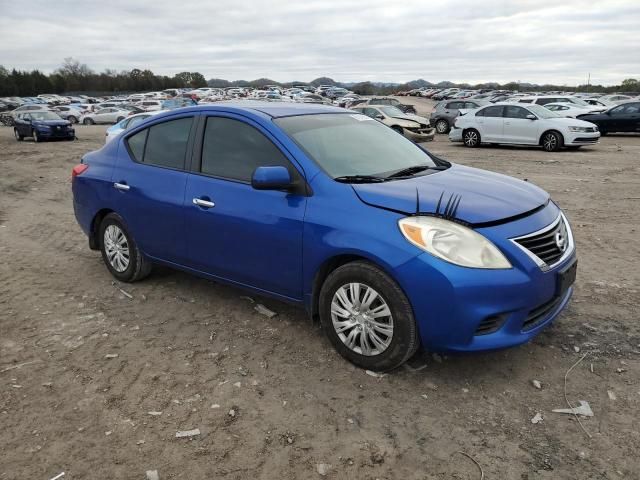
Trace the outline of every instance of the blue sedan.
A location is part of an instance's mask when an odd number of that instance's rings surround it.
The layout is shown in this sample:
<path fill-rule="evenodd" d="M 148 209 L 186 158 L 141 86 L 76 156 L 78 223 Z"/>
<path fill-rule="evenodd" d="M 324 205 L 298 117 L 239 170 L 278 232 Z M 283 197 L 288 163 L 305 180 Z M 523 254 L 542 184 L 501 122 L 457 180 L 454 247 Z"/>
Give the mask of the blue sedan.
<path fill-rule="evenodd" d="M 399 366 L 419 350 L 472 352 L 514 346 L 531 340 L 555 319 L 569 302 L 577 267 L 573 237 L 566 217 L 545 191 L 529 183 L 498 174 L 454 164 L 434 156 L 382 124 L 356 112 L 328 106 L 244 101 L 186 108 L 158 114 L 117 137 L 98 151 L 88 153 L 72 171 L 75 215 L 93 250 L 100 250 L 107 268 L 116 279 L 129 283 L 148 276 L 153 264 L 162 264 L 303 306 L 322 326 L 336 350 L 355 365 L 382 372 Z"/>

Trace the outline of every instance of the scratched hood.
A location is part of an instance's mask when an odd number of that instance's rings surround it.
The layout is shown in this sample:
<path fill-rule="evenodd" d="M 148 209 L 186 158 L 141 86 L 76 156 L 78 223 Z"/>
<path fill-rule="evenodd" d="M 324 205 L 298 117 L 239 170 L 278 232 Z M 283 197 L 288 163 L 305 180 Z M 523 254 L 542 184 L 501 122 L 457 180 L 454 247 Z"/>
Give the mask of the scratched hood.
<path fill-rule="evenodd" d="M 365 203 L 371 206 L 394 210 L 408 214 L 418 213 L 436 213 L 436 209 L 440 201 L 440 214 L 444 211 L 450 198 L 459 200 L 455 215 L 457 219 L 473 224 L 479 224 L 498 221 L 526 213 L 548 203 L 549 196 L 545 191 L 534 185 L 511 177 L 482 170 L 453 164 L 449 169 L 430 174 L 407 179 L 382 183 L 358 184 L 352 185 L 359 198 Z"/>

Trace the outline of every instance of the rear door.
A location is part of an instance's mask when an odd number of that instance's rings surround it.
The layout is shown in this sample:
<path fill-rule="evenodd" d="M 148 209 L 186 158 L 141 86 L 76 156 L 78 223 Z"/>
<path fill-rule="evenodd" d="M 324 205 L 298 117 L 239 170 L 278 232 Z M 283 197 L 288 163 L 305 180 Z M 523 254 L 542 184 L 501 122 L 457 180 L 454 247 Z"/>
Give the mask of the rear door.
<path fill-rule="evenodd" d="M 609 131 L 618 132 L 629 132 L 640 131 L 640 102 L 626 103 L 612 109 L 610 113 L 611 121 L 610 120 L 611 127 L 609 127 Z"/>
<path fill-rule="evenodd" d="M 484 108 L 476 113 L 476 122 L 479 128 L 481 138 L 483 142 L 494 142 L 498 143 L 503 141 L 503 126 L 504 120 L 502 116 L 503 106 L 497 105 Z"/>
<path fill-rule="evenodd" d="M 185 200 L 186 226 L 184 233 L 186 238 L 189 264 L 192 268 L 241 284 L 295 299 L 302 299 L 302 246 L 303 222 L 307 196 L 304 188 L 299 192 L 256 190 L 250 185 L 253 173 L 258 166 L 285 166 L 299 186 L 306 185 L 300 169 L 294 165 L 294 159 L 263 127 L 242 116 L 221 113 L 220 116 L 208 116 L 202 127 L 202 141 L 198 140 L 193 170 L 188 179 Z"/>
<path fill-rule="evenodd" d="M 191 114 L 177 115 L 125 136 L 119 145 L 118 158 L 113 177 L 113 188 L 117 191 L 116 210 L 124 219 L 139 247 L 148 256 L 165 261 L 180 264 L 185 264 L 185 235 L 184 198 L 187 176 L 186 170 L 190 159 L 192 137 L 195 131 L 195 117 Z"/>
<path fill-rule="evenodd" d="M 528 119 L 526 115 L 531 115 L 531 112 L 521 106 L 513 105 L 504 106 L 503 118 L 504 116 L 503 133 L 503 141 L 516 144 L 536 144 L 538 137 L 538 128 L 535 120 Z"/>

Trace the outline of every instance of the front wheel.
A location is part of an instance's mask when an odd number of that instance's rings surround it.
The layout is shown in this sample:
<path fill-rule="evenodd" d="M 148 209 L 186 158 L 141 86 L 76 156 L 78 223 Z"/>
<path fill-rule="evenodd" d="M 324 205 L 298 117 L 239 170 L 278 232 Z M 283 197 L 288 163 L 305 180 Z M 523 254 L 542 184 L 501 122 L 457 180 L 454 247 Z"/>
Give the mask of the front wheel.
<path fill-rule="evenodd" d="M 553 152 L 559 150 L 562 146 L 562 138 L 559 133 L 552 131 L 550 132 L 546 132 L 543 136 L 541 141 L 543 149 L 548 152 Z"/>
<path fill-rule="evenodd" d="M 342 266 L 333 271 L 324 282 L 319 297 L 319 310 L 322 327 L 333 346 L 342 356 L 357 366 L 375 371 L 386 371 L 398 367 L 410 358 L 419 347 L 418 333 L 411 305 L 404 293 L 392 278 L 379 268 L 369 262 L 357 261 Z"/>
<path fill-rule="evenodd" d="M 100 244 L 103 260 L 108 269 L 114 277 L 123 282 L 134 282 L 142 279 L 150 273 L 151 269 L 151 264 L 142 254 L 139 250 L 133 238 L 128 231 L 121 217 L 114 213 L 110 213 L 105 217 L 100 225 Z"/>
<path fill-rule="evenodd" d="M 480 135 L 478 131 L 474 129 L 469 129 L 464 131 L 463 136 L 463 141 L 465 146 L 472 148 L 478 147 L 480 144 Z"/>
<path fill-rule="evenodd" d="M 391 128 L 395 131 L 401 135 L 404 135 L 404 132 L 402 127 L 398 126 L 392 126 Z"/>
<path fill-rule="evenodd" d="M 118 123 L 122 121 L 122 119 L 123 121 L 125 117 L 118 117 L 116 121 L 116 123 Z"/>
<path fill-rule="evenodd" d="M 37 143 L 41 141 L 41 140 L 38 134 L 37 130 L 34 129 L 32 132 L 33 141 Z"/>

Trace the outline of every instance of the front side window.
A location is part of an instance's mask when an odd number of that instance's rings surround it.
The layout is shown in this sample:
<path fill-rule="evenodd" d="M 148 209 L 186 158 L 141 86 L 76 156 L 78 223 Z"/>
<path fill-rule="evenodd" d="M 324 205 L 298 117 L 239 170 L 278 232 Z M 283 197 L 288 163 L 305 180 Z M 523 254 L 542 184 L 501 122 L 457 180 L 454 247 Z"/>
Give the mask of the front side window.
<path fill-rule="evenodd" d="M 508 118 L 526 119 L 529 112 L 524 108 L 517 106 L 505 106 L 504 116 Z"/>
<path fill-rule="evenodd" d="M 283 166 L 287 168 L 293 173 L 290 163 L 280 150 L 267 137 L 254 127 L 238 120 L 220 117 L 208 117 L 206 124 L 202 149 L 202 155 L 201 172 L 213 176 L 246 182 L 250 182 L 256 168 L 262 166 Z"/>
<path fill-rule="evenodd" d="M 184 169 L 185 158 L 191 126 L 193 121 L 192 117 L 167 121 L 154 125 L 128 138 L 127 142 L 130 151 L 135 160 L 146 164 L 177 169 Z"/>

